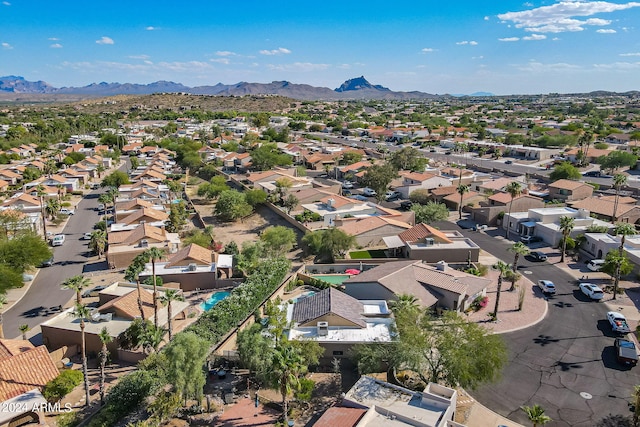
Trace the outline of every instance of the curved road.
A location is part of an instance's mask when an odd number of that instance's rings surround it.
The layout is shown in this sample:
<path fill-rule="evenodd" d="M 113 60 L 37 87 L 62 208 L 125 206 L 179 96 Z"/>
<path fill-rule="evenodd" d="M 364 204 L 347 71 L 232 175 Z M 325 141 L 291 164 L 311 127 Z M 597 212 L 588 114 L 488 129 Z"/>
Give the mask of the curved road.
<path fill-rule="evenodd" d="M 634 386 L 640 384 L 640 368 L 626 368 L 616 363 L 613 345 L 614 337 L 605 316 L 607 309 L 605 304 L 589 301 L 578 289 L 572 276 L 548 262 L 535 263 L 524 260 L 520 264 L 527 267 L 519 271 L 532 272 L 525 276 L 534 282 L 540 279 L 550 279 L 556 284 L 557 294 L 549 299 L 548 315 L 539 323 L 529 328 L 503 335 L 509 350 L 509 361 L 499 382 L 481 387 L 472 394 L 479 402 L 506 417 L 524 425 L 530 423 L 520 407 L 526 405 L 540 404 L 554 421 L 548 425 L 591 427 L 608 414 L 631 415 L 628 405 Z M 512 262 L 514 255 L 506 250 L 513 243 L 502 239 L 503 233 L 498 231 L 492 236 L 485 233 L 462 230 L 464 235 L 473 239 L 482 249 L 507 262 Z M 441 222 L 440 229 L 458 229 L 455 224 Z"/>

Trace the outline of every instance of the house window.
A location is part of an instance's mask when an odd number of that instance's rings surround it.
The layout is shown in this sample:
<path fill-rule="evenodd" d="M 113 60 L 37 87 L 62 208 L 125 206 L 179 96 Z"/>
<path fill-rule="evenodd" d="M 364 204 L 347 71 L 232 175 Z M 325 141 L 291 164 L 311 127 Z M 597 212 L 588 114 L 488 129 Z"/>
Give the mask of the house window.
<path fill-rule="evenodd" d="M 332 352 L 333 356 L 341 356 L 343 355 L 343 351 L 334 351 Z"/>
<path fill-rule="evenodd" d="M 458 308 L 458 302 L 459 301 L 455 300 L 453 302 L 453 310 L 457 310 Z"/>

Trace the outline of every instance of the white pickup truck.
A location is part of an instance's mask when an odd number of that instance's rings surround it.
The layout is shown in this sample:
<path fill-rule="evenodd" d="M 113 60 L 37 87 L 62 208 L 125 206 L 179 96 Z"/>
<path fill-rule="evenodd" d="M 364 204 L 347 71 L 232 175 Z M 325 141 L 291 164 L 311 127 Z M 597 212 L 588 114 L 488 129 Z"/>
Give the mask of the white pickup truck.
<path fill-rule="evenodd" d="M 607 318 L 612 327 L 613 332 L 616 332 L 621 334 L 625 334 L 630 332 L 629 326 L 625 316 L 618 312 L 611 311 L 607 313 Z"/>

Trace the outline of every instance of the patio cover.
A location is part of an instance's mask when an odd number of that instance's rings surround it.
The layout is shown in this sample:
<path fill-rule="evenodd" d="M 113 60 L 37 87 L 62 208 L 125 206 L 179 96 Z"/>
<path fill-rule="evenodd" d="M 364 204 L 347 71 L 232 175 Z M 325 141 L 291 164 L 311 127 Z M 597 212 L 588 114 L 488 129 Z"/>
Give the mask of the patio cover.
<path fill-rule="evenodd" d="M 405 243 L 396 235 L 397 236 L 391 236 L 383 237 L 383 240 L 387 248 L 395 248 L 404 247 Z"/>
<path fill-rule="evenodd" d="M 528 222 L 524 222 L 520 224 L 525 227 L 530 228 L 534 227 L 537 223 L 534 221 L 526 221 Z"/>

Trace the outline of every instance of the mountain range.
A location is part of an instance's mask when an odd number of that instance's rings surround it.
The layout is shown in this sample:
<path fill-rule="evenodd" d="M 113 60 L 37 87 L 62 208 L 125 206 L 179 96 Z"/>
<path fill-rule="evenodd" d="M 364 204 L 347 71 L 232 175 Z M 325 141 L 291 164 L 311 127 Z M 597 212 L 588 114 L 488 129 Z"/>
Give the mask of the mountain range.
<path fill-rule="evenodd" d="M 118 95 L 141 95 L 157 93 L 185 93 L 199 95 L 215 95 L 232 96 L 255 95 L 278 95 L 294 99 L 307 100 L 374 99 L 400 100 L 436 98 L 441 96 L 417 91 L 405 92 L 393 91 L 380 85 L 374 85 L 368 82 L 364 76 L 350 79 L 334 90 L 326 87 L 319 87 L 303 84 L 296 84 L 286 81 L 276 81 L 269 83 L 255 83 L 241 82 L 229 85 L 220 83 L 212 86 L 205 86 L 189 87 L 182 84 L 169 81 L 159 81 L 147 84 L 117 83 L 94 83 L 81 87 L 65 87 L 57 88 L 43 81 L 28 81 L 20 76 L 6 76 L 0 78 L 0 93 L 11 94 L 45 94 L 78 95 L 85 97 L 98 97 Z"/>

